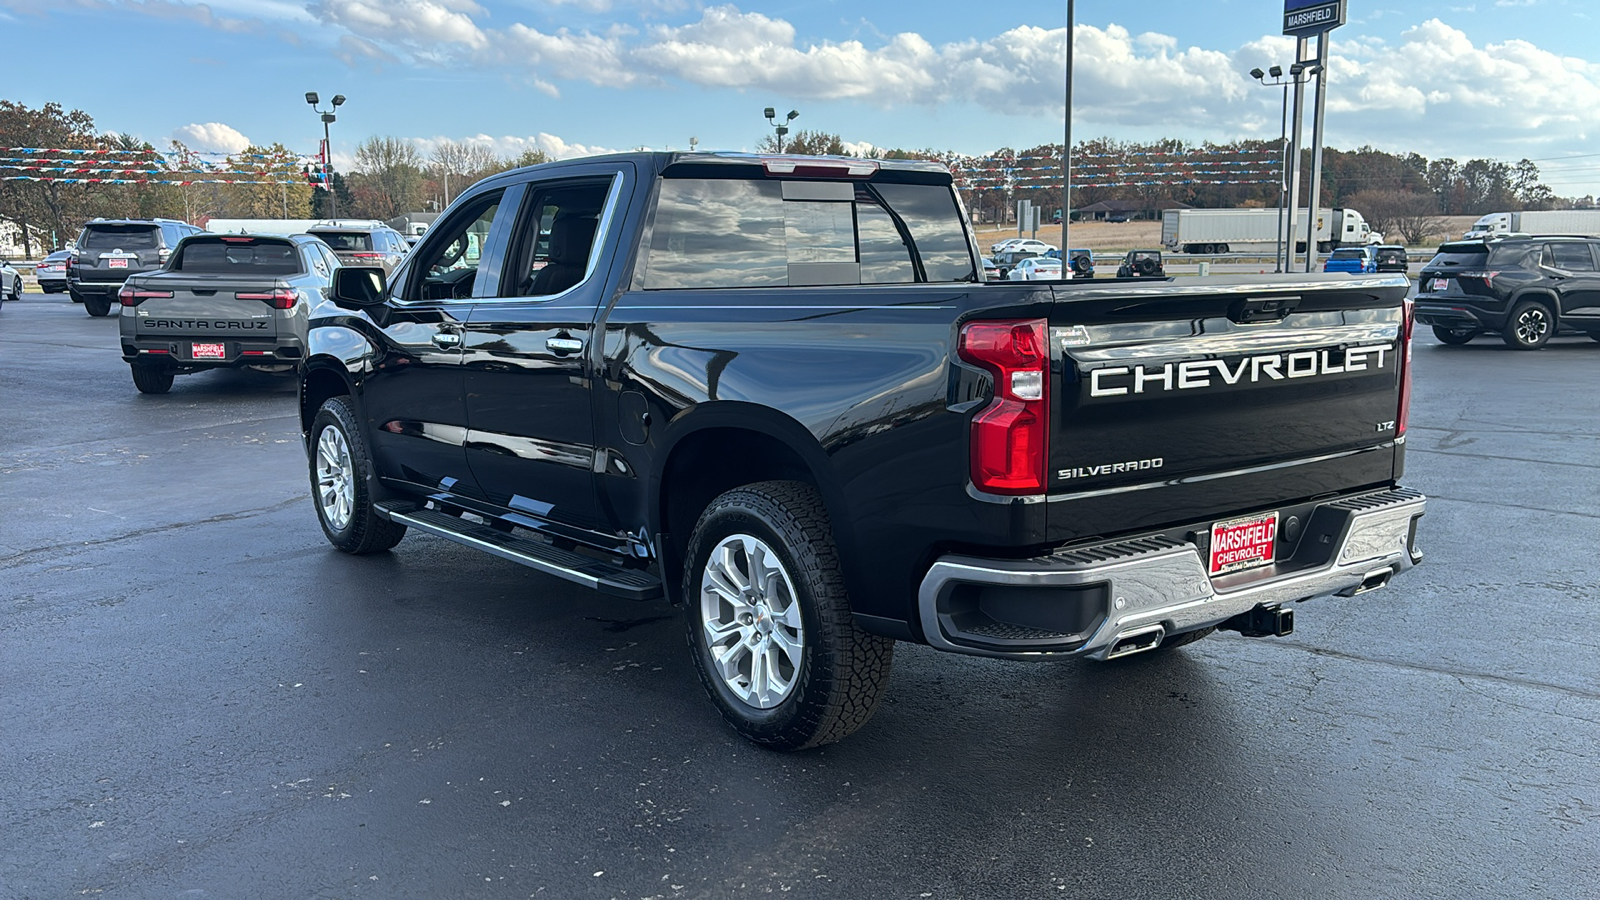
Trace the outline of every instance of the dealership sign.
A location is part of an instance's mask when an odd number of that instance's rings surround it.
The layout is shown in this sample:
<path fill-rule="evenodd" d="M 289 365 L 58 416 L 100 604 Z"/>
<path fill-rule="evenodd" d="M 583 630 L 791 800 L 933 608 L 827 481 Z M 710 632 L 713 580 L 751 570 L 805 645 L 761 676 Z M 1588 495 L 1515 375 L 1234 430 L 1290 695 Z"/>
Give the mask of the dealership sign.
<path fill-rule="evenodd" d="M 1345 23 L 1346 9 L 1345 0 L 1285 0 L 1285 6 L 1283 34 L 1303 37 L 1328 31 Z"/>

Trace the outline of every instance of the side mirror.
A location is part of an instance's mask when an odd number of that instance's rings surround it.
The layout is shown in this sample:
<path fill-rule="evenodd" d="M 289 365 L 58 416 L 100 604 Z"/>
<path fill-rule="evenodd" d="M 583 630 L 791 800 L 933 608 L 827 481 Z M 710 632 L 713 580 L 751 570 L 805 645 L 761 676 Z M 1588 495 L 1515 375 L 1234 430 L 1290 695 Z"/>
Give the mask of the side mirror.
<path fill-rule="evenodd" d="M 357 310 L 368 309 L 383 305 L 387 294 L 386 278 L 382 269 L 374 267 L 340 267 L 333 272 L 332 301 L 340 307 Z"/>

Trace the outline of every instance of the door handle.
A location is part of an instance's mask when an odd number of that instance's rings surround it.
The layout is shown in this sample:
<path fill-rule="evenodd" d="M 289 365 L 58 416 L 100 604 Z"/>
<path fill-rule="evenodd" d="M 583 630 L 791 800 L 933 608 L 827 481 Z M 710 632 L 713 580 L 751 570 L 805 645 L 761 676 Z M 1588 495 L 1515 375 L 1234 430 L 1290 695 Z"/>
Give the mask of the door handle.
<path fill-rule="evenodd" d="M 580 352 L 583 348 L 583 341 L 572 338 L 552 337 L 547 340 L 546 345 L 549 350 L 558 354 L 568 354 Z"/>
<path fill-rule="evenodd" d="M 455 332 L 441 331 L 433 333 L 431 340 L 437 346 L 443 348 L 453 348 L 458 347 L 461 343 L 462 339 L 460 334 Z"/>

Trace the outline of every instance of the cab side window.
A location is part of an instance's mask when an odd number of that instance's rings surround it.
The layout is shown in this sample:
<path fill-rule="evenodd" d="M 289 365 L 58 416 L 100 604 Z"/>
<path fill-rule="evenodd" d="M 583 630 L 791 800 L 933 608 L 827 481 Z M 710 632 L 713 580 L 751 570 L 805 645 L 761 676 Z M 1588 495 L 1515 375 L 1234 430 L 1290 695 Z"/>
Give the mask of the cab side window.
<path fill-rule="evenodd" d="M 514 262 L 508 266 L 503 294 L 518 297 L 547 297 L 559 294 L 579 284 L 585 278 L 598 236 L 599 223 L 613 179 L 601 178 L 530 186 L 525 215 L 510 257 Z"/>
<path fill-rule="evenodd" d="M 461 209 L 433 235 L 433 239 L 418 248 L 423 254 L 409 281 L 408 300 L 464 299 L 473 296 L 475 281 L 494 218 L 499 209 L 502 192 L 494 191 L 477 198 L 469 205 Z"/>
<path fill-rule="evenodd" d="M 1578 242 L 1545 245 L 1545 254 L 1544 265 L 1567 271 L 1593 271 L 1597 268 L 1589 245 Z"/>

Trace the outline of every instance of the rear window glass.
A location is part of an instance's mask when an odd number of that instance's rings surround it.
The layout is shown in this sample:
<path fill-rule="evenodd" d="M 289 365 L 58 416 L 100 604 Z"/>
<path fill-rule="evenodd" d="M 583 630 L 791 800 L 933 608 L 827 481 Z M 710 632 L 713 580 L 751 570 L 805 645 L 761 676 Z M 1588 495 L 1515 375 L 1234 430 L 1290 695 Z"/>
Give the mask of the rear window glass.
<path fill-rule="evenodd" d="M 347 252 L 364 252 L 373 250 L 372 237 L 370 232 L 316 231 L 311 232 L 326 243 L 336 251 Z"/>
<path fill-rule="evenodd" d="M 170 269 L 198 274 L 280 275 L 300 274 L 301 269 L 299 258 L 292 243 L 280 240 L 240 239 L 194 239 L 182 245 Z"/>
<path fill-rule="evenodd" d="M 1465 243 L 1463 244 L 1446 244 L 1441 246 L 1435 257 L 1427 264 L 1428 268 L 1473 267 L 1485 265 L 1488 258 L 1488 246 L 1481 243 Z"/>
<path fill-rule="evenodd" d="M 664 178 L 641 284 L 645 289 L 751 287 L 820 284 L 853 284 L 972 281 L 977 278 L 959 210 L 949 188 L 934 185 L 789 182 L 761 179 L 705 179 Z M 915 261 L 923 265 L 920 279 Z"/>
<path fill-rule="evenodd" d="M 1359 260 L 1364 258 L 1364 251 L 1357 249 L 1335 249 L 1331 255 L 1330 259 L 1340 259 Z"/>
<path fill-rule="evenodd" d="M 159 248 L 158 233 L 158 225 L 92 225 L 87 227 L 79 243 L 80 249 L 91 250 L 116 250 L 133 251 L 155 249 Z"/>

